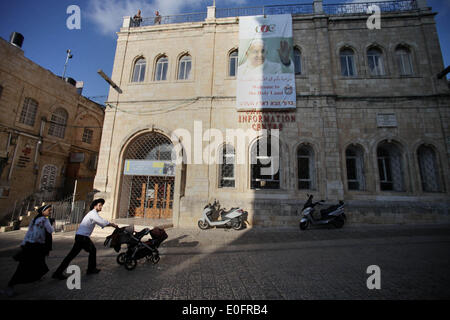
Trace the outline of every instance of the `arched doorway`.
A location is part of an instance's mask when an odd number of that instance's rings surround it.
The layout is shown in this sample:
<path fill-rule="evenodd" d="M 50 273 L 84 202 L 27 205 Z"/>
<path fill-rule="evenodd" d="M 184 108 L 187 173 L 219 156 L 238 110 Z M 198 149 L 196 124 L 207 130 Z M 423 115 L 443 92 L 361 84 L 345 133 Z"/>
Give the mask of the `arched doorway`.
<path fill-rule="evenodd" d="M 129 145 L 124 153 L 122 169 L 122 180 L 118 218 L 170 219 L 172 220 L 175 182 L 175 163 L 176 157 L 173 145 L 170 139 L 159 133 L 152 132 L 141 135 L 137 138 Z"/>

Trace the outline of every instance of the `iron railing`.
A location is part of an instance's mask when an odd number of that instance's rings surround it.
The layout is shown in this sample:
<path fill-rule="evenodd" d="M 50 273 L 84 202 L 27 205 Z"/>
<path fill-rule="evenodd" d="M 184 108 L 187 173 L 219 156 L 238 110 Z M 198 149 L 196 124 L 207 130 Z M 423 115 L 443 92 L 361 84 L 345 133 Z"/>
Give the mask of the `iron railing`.
<path fill-rule="evenodd" d="M 161 16 L 157 20 L 156 17 L 147 18 L 143 18 L 142 22 L 138 26 L 132 22 L 132 27 L 148 26 L 152 25 L 163 24 L 169 24 L 182 23 L 197 22 L 204 21 L 208 15 L 204 12 L 200 13 L 192 13 L 176 15 L 165 16 Z M 160 23 L 157 22 L 160 21 Z"/>
<path fill-rule="evenodd" d="M 20 227 L 22 217 L 26 216 L 29 211 L 35 211 L 35 208 L 40 206 L 44 203 L 52 203 L 52 213 L 50 217 L 55 219 L 55 231 L 63 231 L 67 225 L 76 225 L 80 223 L 88 209 L 87 205 L 93 201 L 97 189 L 85 196 L 85 201 L 81 200 L 73 201 L 73 195 L 60 198 L 52 197 L 52 194 L 47 192 L 38 192 L 29 196 L 22 200 L 15 201 L 12 210 L 5 215 L 0 221 L 0 225 L 10 225 L 16 228 Z"/>
<path fill-rule="evenodd" d="M 367 14 L 369 6 L 377 5 L 383 13 L 409 11 L 418 9 L 417 0 L 400 0 L 394 1 L 389 1 L 369 2 L 351 3 L 323 4 L 323 13 L 327 15 L 340 15 L 363 14 Z M 224 8 L 217 8 L 215 17 L 220 18 L 261 15 L 289 14 L 296 15 L 303 15 L 314 14 L 314 4 L 309 4 L 273 5 L 258 7 Z M 180 23 L 199 22 L 203 21 L 208 17 L 206 12 L 192 13 L 164 16 L 145 18 L 139 23 L 135 23 L 132 19 L 130 27 L 136 27 L 149 26 L 159 24 L 169 24 Z"/>
<path fill-rule="evenodd" d="M 81 223 L 85 213 L 86 205 L 85 201 L 77 201 L 73 202 L 73 198 L 71 196 L 63 201 L 52 204 L 52 212 L 51 217 L 55 219 L 55 231 L 63 231 L 65 225 L 72 225 Z"/>
<path fill-rule="evenodd" d="M 368 8 L 375 5 L 379 7 L 381 12 L 385 13 L 394 12 L 398 12 L 415 10 L 418 8 L 416 0 L 401 0 L 399 1 L 384 1 L 376 2 L 354 3 L 328 4 L 324 4 L 323 7 L 324 13 L 328 15 L 343 15 L 364 14 L 368 14 Z"/>
<path fill-rule="evenodd" d="M 221 18 L 242 16 L 265 15 L 290 14 L 294 15 L 309 14 L 313 14 L 314 12 L 313 4 L 295 4 L 293 5 L 271 5 L 260 7 L 254 7 L 232 8 L 220 8 L 216 9 L 216 18 Z"/>
<path fill-rule="evenodd" d="M 19 221 L 20 217 L 26 215 L 30 211 L 34 211 L 35 206 L 40 206 L 42 202 L 42 198 L 33 194 L 21 200 L 17 200 L 14 202 L 13 209 L 6 214 L 0 221 L 0 225 L 4 225 L 13 223 L 15 221 Z"/>

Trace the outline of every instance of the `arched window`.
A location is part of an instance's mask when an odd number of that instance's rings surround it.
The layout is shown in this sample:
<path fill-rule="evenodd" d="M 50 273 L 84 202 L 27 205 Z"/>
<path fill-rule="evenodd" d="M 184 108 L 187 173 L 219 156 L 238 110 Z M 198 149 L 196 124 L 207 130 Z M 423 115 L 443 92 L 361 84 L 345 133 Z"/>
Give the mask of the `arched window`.
<path fill-rule="evenodd" d="M 294 60 L 295 74 L 297 75 L 301 75 L 302 73 L 302 56 L 301 52 L 298 48 L 294 48 Z"/>
<path fill-rule="evenodd" d="M 134 70 L 133 75 L 132 82 L 143 82 L 145 77 L 146 61 L 144 58 L 139 58 L 136 62 L 134 66 Z"/>
<path fill-rule="evenodd" d="M 271 137 L 264 137 L 257 140 L 253 145 L 251 149 L 251 189 L 280 189 L 280 147 L 275 145 L 272 146 L 271 141 Z"/>
<path fill-rule="evenodd" d="M 221 157 L 221 161 L 219 171 L 219 188 L 228 187 L 235 187 L 235 153 L 234 148 L 230 145 L 223 145 L 220 155 Z"/>
<path fill-rule="evenodd" d="M 156 69 L 154 81 L 163 81 L 167 80 L 168 60 L 169 59 L 165 56 L 163 56 L 159 58 L 156 64 Z"/>
<path fill-rule="evenodd" d="M 61 108 L 57 108 L 53 113 L 51 117 L 50 124 L 48 132 L 49 135 L 60 138 L 64 138 L 68 115 L 66 111 Z"/>
<path fill-rule="evenodd" d="M 192 59 L 190 55 L 185 55 L 180 59 L 179 63 L 178 78 L 180 80 L 186 80 L 190 79 L 192 63 Z"/>
<path fill-rule="evenodd" d="M 417 153 L 420 171 L 422 186 L 423 191 L 428 192 L 441 192 L 441 186 L 440 182 L 439 173 L 436 154 L 433 148 L 428 146 L 423 145 L 418 149 Z"/>
<path fill-rule="evenodd" d="M 298 189 L 302 190 L 306 190 L 315 189 L 315 170 L 314 151 L 310 145 L 303 144 L 298 147 L 297 152 L 297 161 L 298 167 L 297 165 L 298 175 Z"/>
<path fill-rule="evenodd" d="M 411 52 L 409 48 L 403 46 L 399 46 L 396 50 L 397 61 L 400 75 L 405 76 L 411 75 L 413 74 L 413 70 L 412 57 Z"/>
<path fill-rule="evenodd" d="M 235 50 L 231 52 L 229 56 L 229 76 L 231 77 L 235 77 L 237 76 L 238 66 L 238 50 Z"/>
<path fill-rule="evenodd" d="M 341 50 L 340 54 L 341 68 L 341 72 L 342 76 L 347 77 L 351 77 L 356 76 L 356 75 L 355 55 L 353 50 L 349 48 L 345 48 Z"/>
<path fill-rule="evenodd" d="M 346 150 L 346 162 L 347 176 L 348 190 L 364 190 L 364 170 L 363 157 L 364 153 L 361 147 L 357 146 L 349 146 Z"/>
<path fill-rule="evenodd" d="M 400 148 L 396 144 L 387 142 L 381 142 L 377 149 L 378 164 L 380 183 L 380 190 L 385 191 L 404 191 L 403 165 L 402 164 L 402 154 Z"/>
<path fill-rule="evenodd" d="M 380 76 L 385 75 L 385 71 L 384 64 L 383 55 L 381 50 L 377 48 L 371 48 L 367 51 L 367 55 L 369 70 L 371 75 L 374 76 Z"/>
<path fill-rule="evenodd" d="M 37 114 L 38 102 L 33 99 L 29 98 L 25 98 L 22 110 L 20 117 L 19 122 L 33 127 L 35 123 L 35 119 Z"/>

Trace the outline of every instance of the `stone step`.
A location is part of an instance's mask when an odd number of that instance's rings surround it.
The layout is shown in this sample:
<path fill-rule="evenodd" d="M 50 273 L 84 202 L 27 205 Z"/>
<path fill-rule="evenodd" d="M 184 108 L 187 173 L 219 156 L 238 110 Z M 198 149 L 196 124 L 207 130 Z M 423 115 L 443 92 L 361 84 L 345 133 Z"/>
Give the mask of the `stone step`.
<path fill-rule="evenodd" d="M 0 233 L 14 231 L 14 226 L 1 226 L 0 229 Z"/>
<path fill-rule="evenodd" d="M 36 217 L 37 213 L 33 211 L 28 211 L 26 216 L 20 216 L 19 219 L 20 223 L 20 227 L 28 227 L 31 221 Z"/>

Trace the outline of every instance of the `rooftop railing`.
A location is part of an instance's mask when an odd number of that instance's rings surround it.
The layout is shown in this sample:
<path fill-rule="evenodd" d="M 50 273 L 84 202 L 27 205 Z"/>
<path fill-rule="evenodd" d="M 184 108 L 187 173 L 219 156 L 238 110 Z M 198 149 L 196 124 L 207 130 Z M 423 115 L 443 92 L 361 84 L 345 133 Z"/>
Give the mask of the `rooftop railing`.
<path fill-rule="evenodd" d="M 313 4 L 296 4 L 292 5 L 272 5 L 260 7 L 254 7 L 232 8 L 216 8 L 216 18 L 221 18 L 242 16 L 265 15 L 288 14 L 296 15 L 307 14 L 314 14 L 314 9 Z"/>
<path fill-rule="evenodd" d="M 201 13 L 192 13 L 175 15 L 154 17 L 148 18 L 143 18 L 141 23 L 136 26 L 145 26 L 161 24 L 172 24 L 179 23 L 198 22 L 203 21 L 208 17 L 206 12 Z"/>
<path fill-rule="evenodd" d="M 382 13 L 405 12 L 419 9 L 418 1 L 426 2 L 423 0 L 395 0 L 391 1 L 368 2 L 354 3 L 324 4 L 320 1 L 320 6 L 316 6 L 317 3 L 305 4 L 279 5 L 271 5 L 259 7 L 225 8 L 215 8 L 213 18 L 221 18 L 245 16 L 262 15 L 290 14 L 295 15 L 308 15 L 318 13 L 332 16 L 339 15 L 368 14 L 368 8 L 374 5 L 379 7 Z M 139 23 L 135 23 L 132 18 L 130 22 L 130 27 L 138 27 L 162 24 L 172 24 L 179 23 L 200 22 L 205 21 L 209 16 L 209 12 L 201 12 L 197 13 L 192 13 L 145 18 Z"/>
<path fill-rule="evenodd" d="M 398 12 L 415 10 L 418 8 L 416 0 L 402 0 L 398 1 L 382 1 L 378 2 L 356 3 L 332 4 L 324 4 L 323 7 L 324 13 L 328 15 L 337 15 L 360 14 L 367 14 L 370 7 L 375 5 L 379 7 L 381 12 L 387 13 L 392 12 Z"/>

